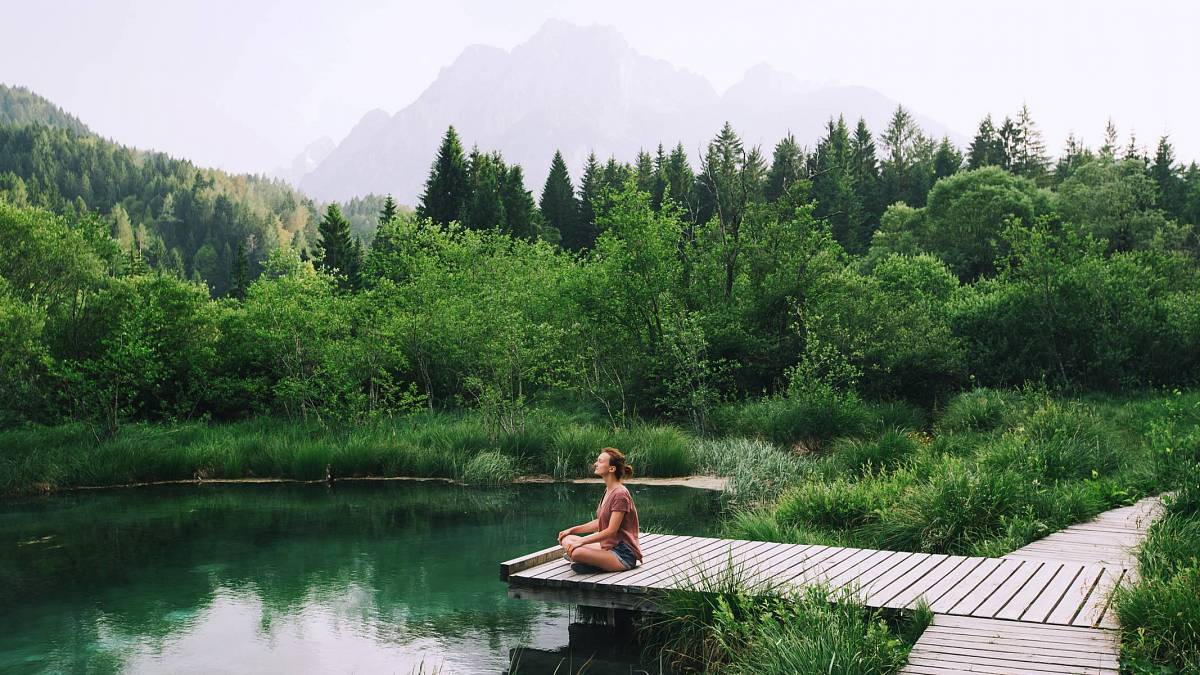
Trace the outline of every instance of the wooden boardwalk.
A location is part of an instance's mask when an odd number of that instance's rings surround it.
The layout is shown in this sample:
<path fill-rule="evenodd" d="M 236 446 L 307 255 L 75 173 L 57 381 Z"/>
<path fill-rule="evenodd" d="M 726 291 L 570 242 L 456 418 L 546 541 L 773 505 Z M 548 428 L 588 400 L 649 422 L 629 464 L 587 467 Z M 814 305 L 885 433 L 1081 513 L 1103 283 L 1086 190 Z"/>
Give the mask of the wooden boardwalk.
<path fill-rule="evenodd" d="M 646 563 L 624 572 L 581 575 L 573 572 L 558 546 L 502 563 L 500 577 L 508 583 L 510 597 L 615 608 L 653 610 L 660 593 L 673 589 L 705 589 L 707 582 L 729 574 L 762 591 L 784 593 L 822 582 L 832 590 L 850 589 L 864 605 L 874 608 L 911 609 L 924 599 L 938 618 L 913 648 L 908 673 L 982 672 L 987 673 L 1115 673 L 1117 620 L 1109 602 L 1112 588 L 1128 580 L 1134 565 L 1131 552 L 1160 508 L 1157 497 L 1106 513 L 1092 521 L 1063 530 L 1001 558 L 990 558 L 655 534 L 644 534 L 640 541 Z M 1082 647 L 1095 648 L 1094 658 L 1079 656 Z M 945 645 L 947 635 L 961 635 L 959 642 Z"/>

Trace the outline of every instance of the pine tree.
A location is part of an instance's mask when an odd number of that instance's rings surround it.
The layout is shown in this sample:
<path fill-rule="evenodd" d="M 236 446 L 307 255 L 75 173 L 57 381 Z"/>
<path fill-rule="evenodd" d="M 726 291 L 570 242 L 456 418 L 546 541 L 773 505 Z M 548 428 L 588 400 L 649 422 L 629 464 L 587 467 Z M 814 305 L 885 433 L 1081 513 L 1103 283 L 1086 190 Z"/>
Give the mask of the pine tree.
<path fill-rule="evenodd" d="M 1123 152 L 1122 160 L 1131 160 L 1139 162 L 1144 165 L 1148 164 L 1148 159 L 1145 154 L 1144 150 L 1138 145 L 1135 131 L 1131 131 L 1129 141 Z"/>
<path fill-rule="evenodd" d="M 665 198 L 669 198 L 679 205 L 694 223 L 696 218 L 695 181 L 695 175 L 688 161 L 686 152 L 682 143 L 678 143 L 668 157 L 664 171 L 665 189 Z"/>
<path fill-rule="evenodd" d="M 540 198 L 539 207 L 546 226 L 555 230 L 563 241 L 568 233 L 574 231 L 580 214 L 580 206 L 575 197 L 574 191 L 565 162 L 560 152 L 556 151 Z"/>
<path fill-rule="evenodd" d="M 667 190 L 667 157 L 665 153 L 663 145 L 658 143 L 656 154 L 654 160 L 654 169 L 651 187 L 651 205 L 653 210 L 660 211 L 662 206 L 663 200 Z"/>
<path fill-rule="evenodd" d="M 1063 152 L 1055 165 L 1055 182 L 1060 183 L 1067 178 L 1080 166 L 1093 158 L 1092 152 L 1082 144 L 1072 132 L 1068 135 Z"/>
<path fill-rule="evenodd" d="M 1150 174 L 1158 187 L 1159 195 L 1158 205 L 1169 217 L 1179 220 L 1183 219 L 1185 207 L 1185 183 L 1181 166 L 1177 166 L 1173 148 L 1167 136 L 1163 135 L 1160 139 L 1157 146 L 1153 163 L 1150 169 Z"/>
<path fill-rule="evenodd" d="M 804 177 L 805 173 L 803 152 L 790 130 L 785 137 L 777 143 L 774 149 L 771 166 L 767 173 L 766 184 L 764 190 L 764 196 L 767 202 L 773 203 L 780 199 L 799 181 Z"/>
<path fill-rule="evenodd" d="M 501 199 L 504 206 L 504 218 L 505 230 L 511 237 L 532 241 L 538 238 L 539 231 L 536 208 L 530 191 L 525 189 L 523 171 L 519 165 L 514 164 L 505 172 L 501 194 Z"/>
<path fill-rule="evenodd" d="M 1000 152 L 999 156 L 1001 161 L 997 165 L 1006 170 L 1012 171 L 1016 154 L 1023 141 L 1020 130 L 1011 118 L 1006 116 L 998 131 L 998 135 Z"/>
<path fill-rule="evenodd" d="M 398 214 L 398 207 L 390 193 L 386 196 L 384 204 L 378 218 L 378 225 L 388 222 L 395 218 Z"/>
<path fill-rule="evenodd" d="M 923 206 L 933 178 L 933 143 L 925 136 L 910 113 L 901 106 L 897 106 L 887 128 L 881 136 L 881 142 L 884 152 L 881 162 L 881 190 L 885 205 L 903 201 L 912 206 Z"/>
<path fill-rule="evenodd" d="M 466 204 L 464 215 L 461 219 L 462 224 L 469 229 L 481 230 L 494 229 L 507 231 L 502 193 L 507 172 L 499 153 L 485 154 L 474 148 L 471 154 L 468 168 L 470 200 Z"/>
<path fill-rule="evenodd" d="M 249 269 L 245 243 L 240 240 L 237 245 L 233 260 L 231 274 L 231 284 L 229 295 L 235 298 L 244 299 L 249 283 Z"/>
<path fill-rule="evenodd" d="M 854 134 L 851 140 L 851 169 L 854 185 L 862 210 L 862 219 L 859 236 L 861 240 L 869 242 L 872 233 L 877 227 L 885 207 L 881 200 L 879 181 L 879 166 L 874 139 L 863 118 L 859 117 Z"/>
<path fill-rule="evenodd" d="M 653 194 L 654 169 L 654 161 L 650 154 L 643 150 L 639 150 L 635 162 L 634 173 L 637 189 L 648 194 Z"/>
<path fill-rule="evenodd" d="M 837 121 L 829 120 L 825 137 L 817 144 L 812 192 L 818 204 L 814 214 L 829 221 L 834 236 L 842 246 L 851 251 L 858 251 L 865 248 L 865 242 L 861 240 L 862 206 L 854 185 L 853 165 L 850 136 L 843 117 L 839 117 Z"/>
<path fill-rule="evenodd" d="M 433 164 L 417 209 L 418 218 L 426 218 L 440 225 L 444 225 L 461 217 L 472 197 L 470 190 L 467 164 L 464 158 L 462 146 L 454 127 L 449 126 Z"/>
<path fill-rule="evenodd" d="M 1016 143 L 1011 160 L 1011 169 L 1016 175 L 1023 176 L 1040 183 L 1044 181 L 1049 162 L 1041 132 L 1032 119 L 1027 105 L 1023 105 L 1016 122 Z"/>
<path fill-rule="evenodd" d="M 574 251 L 590 249 L 594 244 L 599 233 L 596 223 L 596 205 L 602 186 L 602 169 L 594 153 L 590 153 L 584 168 L 579 193 L 579 214 L 572 228 L 562 232 L 562 247 Z"/>
<path fill-rule="evenodd" d="M 951 143 L 948 137 L 944 136 L 938 146 L 934 159 L 934 172 L 935 180 L 950 176 L 956 173 L 961 169 L 963 161 L 962 153 Z"/>
<path fill-rule="evenodd" d="M 1113 161 L 1116 157 L 1118 138 L 1118 133 L 1115 125 L 1111 118 L 1106 123 L 1104 142 L 1099 151 L 1099 156 L 1103 159 Z"/>
<path fill-rule="evenodd" d="M 1004 145 L 996 130 L 990 114 L 981 121 L 976 135 L 968 148 L 967 159 L 967 168 L 972 170 L 987 166 L 1003 166 L 1008 163 L 1004 155 Z"/>
<path fill-rule="evenodd" d="M 359 283 L 359 269 L 349 223 L 336 204 L 329 204 L 321 222 L 318 227 L 320 238 L 320 252 L 317 260 L 320 267 L 338 278 L 339 288 L 357 288 Z"/>

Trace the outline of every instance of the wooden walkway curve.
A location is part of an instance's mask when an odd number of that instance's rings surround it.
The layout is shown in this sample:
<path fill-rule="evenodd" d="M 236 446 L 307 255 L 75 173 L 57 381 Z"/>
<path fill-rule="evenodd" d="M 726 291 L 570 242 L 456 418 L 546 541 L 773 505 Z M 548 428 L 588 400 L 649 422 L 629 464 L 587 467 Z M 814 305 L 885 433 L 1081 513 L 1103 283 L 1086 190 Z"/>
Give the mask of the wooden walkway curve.
<path fill-rule="evenodd" d="M 1159 507 L 1155 497 L 1049 536 L 1000 559 L 657 534 L 644 534 L 640 541 L 646 563 L 625 572 L 579 575 L 571 570 L 558 545 L 501 564 L 501 578 L 508 583 L 510 597 L 613 608 L 654 610 L 657 597 L 667 590 L 703 587 L 705 581 L 733 571 L 743 584 L 783 593 L 822 582 L 834 590 L 851 589 L 866 607 L 911 610 L 923 599 L 938 616 L 933 633 L 920 639 L 911 653 L 909 673 L 994 672 L 1028 672 L 1043 675 L 1054 672 L 1108 672 L 1106 653 L 1114 657 L 1116 618 L 1109 604 L 1110 589 L 1127 579 L 1133 565 L 1130 553 Z M 1025 642 L 1063 643 L 1065 652 L 1074 651 L 1061 637 L 1084 631 L 1097 639 L 1097 664 L 1080 670 L 1047 670 L 1045 649 L 1029 651 L 1028 669 L 1012 665 L 1024 662 L 995 654 L 1016 655 Z M 941 645 L 947 632 L 965 634 L 960 647 Z M 969 656 L 977 652 L 981 662 L 973 665 Z M 1003 661 L 995 670 L 991 661 Z"/>

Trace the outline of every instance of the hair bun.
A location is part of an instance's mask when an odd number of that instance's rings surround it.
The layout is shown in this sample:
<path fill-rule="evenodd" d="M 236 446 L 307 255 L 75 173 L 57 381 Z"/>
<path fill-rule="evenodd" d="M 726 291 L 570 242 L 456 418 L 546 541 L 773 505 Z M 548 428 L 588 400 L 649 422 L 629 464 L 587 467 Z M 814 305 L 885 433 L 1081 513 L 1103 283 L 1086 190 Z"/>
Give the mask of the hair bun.
<path fill-rule="evenodd" d="M 624 476 L 629 477 L 633 475 L 633 469 L 631 466 L 627 465 L 624 468 Z"/>

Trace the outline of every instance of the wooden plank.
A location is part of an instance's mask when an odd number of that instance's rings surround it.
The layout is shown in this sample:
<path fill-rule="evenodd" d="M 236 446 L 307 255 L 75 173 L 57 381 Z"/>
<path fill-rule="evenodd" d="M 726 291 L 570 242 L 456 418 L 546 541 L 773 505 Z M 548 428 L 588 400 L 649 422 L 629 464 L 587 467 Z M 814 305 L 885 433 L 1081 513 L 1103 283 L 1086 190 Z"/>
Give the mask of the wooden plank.
<path fill-rule="evenodd" d="M 964 642 L 984 642 L 1001 641 L 1007 644 L 1020 645 L 1027 644 L 1033 647 L 1054 647 L 1062 650 L 1092 654 L 1111 647 L 1117 643 L 1112 640 L 1061 640 L 1049 635 L 1039 635 L 1035 632 L 1005 632 L 982 629 L 967 629 L 956 627 L 943 627 L 932 625 L 921 634 L 922 641 L 926 636 L 960 640 Z"/>
<path fill-rule="evenodd" d="M 556 545 L 536 552 L 505 561 L 500 563 L 500 580 L 505 581 L 513 574 L 541 565 L 561 555 L 563 551 L 561 546 Z"/>
<path fill-rule="evenodd" d="M 658 607 L 653 597 L 648 595 L 589 591 L 575 588 L 531 587 L 515 584 L 509 586 L 508 593 L 509 598 L 536 601 L 591 606 L 595 607 L 644 611 L 656 611 Z"/>
<path fill-rule="evenodd" d="M 956 604 L 997 568 L 1003 561 L 999 559 L 982 559 L 984 560 L 965 577 L 952 587 L 947 589 L 942 595 L 930 603 L 930 609 L 936 613 L 944 613 Z"/>
<path fill-rule="evenodd" d="M 976 557 L 964 557 L 962 563 L 940 580 L 927 589 L 916 599 L 910 603 L 909 607 L 915 606 L 920 599 L 924 598 L 930 606 L 987 560 L 986 558 Z"/>
<path fill-rule="evenodd" d="M 840 585 L 837 580 L 849 574 L 849 578 L 854 578 L 862 569 L 862 565 L 866 565 L 868 570 L 873 564 L 878 563 L 882 558 L 886 558 L 890 552 L 867 549 L 860 549 L 850 556 L 832 565 L 821 570 L 821 582 L 825 584 L 832 589 Z"/>
<path fill-rule="evenodd" d="M 913 553 L 913 554 L 897 562 L 886 572 L 870 580 L 866 580 L 858 587 L 858 594 L 863 603 L 869 606 L 870 598 L 879 590 L 889 585 L 912 569 L 928 559 L 929 554 Z"/>
<path fill-rule="evenodd" d="M 1017 594 L 1021 591 L 1030 580 L 1046 564 L 1042 562 L 1026 562 L 1003 584 L 988 598 L 971 612 L 974 615 L 993 617 Z"/>
<path fill-rule="evenodd" d="M 890 602 L 890 600 L 909 588 L 948 558 L 948 556 L 941 554 L 936 554 L 929 556 L 885 586 L 880 586 L 868 596 L 868 601 L 879 607 L 895 607 Z"/>
<path fill-rule="evenodd" d="M 648 566 L 640 572 L 622 581 L 622 586 L 631 589 L 644 588 L 646 583 L 657 579 L 661 577 L 676 574 L 683 567 L 689 564 L 697 556 L 703 556 L 707 550 L 715 550 L 722 545 L 722 539 L 696 538 L 692 541 L 686 542 L 684 546 L 677 547 L 654 566 Z"/>
<path fill-rule="evenodd" d="M 1015 594 L 1009 599 L 1008 603 L 991 616 L 1001 619 L 1019 620 L 1063 568 L 1063 563 L 1049 562 L 1042 565 L 1021 590 Z"/>
<path fill-rule="evenodd" d="M 1068 625 L 1040 624 L 999 620 L 977 617 L 969 617 L 944 614 L 936 616 L 934 621 L 937 625 L 959 629 L 972 630 L 981 629 L 995 631 L 1006 634 L 1025 634 L 1037 636 L 1052 636 L 1058 640 L 1083 640 L 1104 642 L 1117 639 L 1114 632 L 1074 627 Z"/>
<path fill-rule="evenodd" d="M 649 568 L 642 574 L 626 580 L 623 585 L 633 588 L 645 588 L 658 581 L 687 574 L 690 569 L 708 557 L 728 550 L 731 541 L 718 539 L 702 538 L 693 546 L 688 546 L 675 550 L 668 559 L 664 559 L 661 564 L 654 568 Z"/>
<path fill-rule="evenodd" d="M 952 606 L 946 608 L 945 612 L 949 614 L 969 614 L 985 600 L 1017 570 L 1028 562 L 1018 560 L 1002 559 L 999 564 L 985 577 L 978 582 L 974 588 L 964 595 Z"/>
<path fill-rule="evenodd" d="M 1049 664 L 1119 668 L 1119 660 L 1116 654 L 1064 650 L 1052 643 L 1035 644 L 1026 641 L 1018 643 L 1001 638 L 974 641 L 960 640 L 955 636 L 939 634 L 927 636 L 922 634 L 919 643 L 923 654 L 932 653 L 960 653 L 991 652 L 996 658 L 1015 658 L 1032 657 L 1041 663 Z"/>
<path fill-rule="evenodd" d="M 1072 585 L 1068 588 L 1059 604 L 1046 618 L 1045 623 L 1064 624 L 1070 624 L 1082 608 L 1085 602 L 1103 573 L 1104 567 L 1097 565 L 1089 565 L 1083 569 Z"/>
<path fill-rule="evenodd" d="M 1106 572 L 1100 580 L 1083 608 L 1072 622 L 1074 626 L 1096 627 L 1100 622 L 1112 599 L 1112 592 L 1120 584 L 1125 573 L 1124 569 L 1117 571 L 1106 567 Z"/>
<path fill-rule="evenodd" d="M 938 668 L 943 673 L 982 673 L 1000 675 L 1048 675 L 1048 673 L 1064 673 L 1063 669 L 1048 669 L 1035 663 L 1002 664 L 965 661 L 951 657 L 932 656 L 928 657 L 917 652 L 909 656 L 908 664 L 915 667 Z M 1107 675 L 1106 671 L 1098 669 L 1093 670 L 1084 669 L 1077 671 L 1066 671 L 1072 675 Z"/>
<path fill-rule="evenodd" d="M 859 589 L 865 584 L 881 576 L 891 570 L 898 564 L 912 555 L 911 553 L 886 551 L 880 551 L 884 555 L 873 558 L 869 565 L 860 566 L 856 569 L 840 575 L 834 579 L 830 579 L 831 590 L 839 590 L 843 588 Z"/>
<path fill-rule="evenodd" d="M 1106 659 L 1098 655 L 1078 654 L 1071 656 L 1052 650 L 1045 652 L 1025 652 L 992 649 L 988 646 L 973 646 L 966 647 L 949 644 L 940 644 L 928 641 L 922 644 L 919 655 L 923 657 L 950 660 L 961 658 L 968 663 L 1006 661 L 1020 665 L 1028 669 L 1045 669 L 1050 672 L 1061 672 L 1070 673 L 1077 672 L 1081 669 L 1116 669 L 1120 666 L 1114 655 Z"/>
<path fill-rule="evenodd" d="M 781 555 L 777 554 L 756 569 L 753 579 L 753 583 L 756 587 L 764 589 L 772 589 L 782 586 L 783 580 L 795 573 L 801 568 L 808 564 L 810 560 L 831 554 L 836 548 L 819 545 L 796 546 L 796 548 Z"/>
<path fill-rule="evenodd" d="M 728 546 L 710 549 L 704 557 L 693 562 L 690 567 L 682 568 L 678 574 L 641 583 L 645 588 L 690 588 L 703 589 L 714 580 L 719 580 L 727 574 L 732 574 L 739 578 L 744 569 L 743 556 L 759 548 L 769 546 L 770 542 L 748 541 L 738 541 Z"/>
<path fill-rule="evenodd" d="M 895 608 L 906 608 L 914 605 L 916 600 L 926 594 L 932 588 L 953 573 L 971 559 L 961 556 L 948 556 L 934 568 L 903 591 L 888 600 L 888 606 Z"/>
<path fill-rule="evenodd" d="M 827 548 L 804 560 L 790 569 L 777 575 L 775 580 L 781 588 L 802 587 L 811 584 L 815 576 L 823 566 L 827 566 L 845 558 L 856 550 L 842 547 L 827 547 Z"/>
<path fill-rule="evenodd" d="M 575 573 L 571 568 L 570 563 L 563 562 L 551 571 L 541 571 L 529 577 L 540 581 L 542 585 L 553 586 L 569 585 L 581 582 L 589 577 L 598 575 L 583 575 Z M 666 551 L 676 548 L 689 546 L 696 537 L 673 537 L 669 540 L 662 541 L 661 549 L 656 545 L 655 556 L 665 555 Z M 626 574 L 639 573 L 647 567 L 655 567 L 644 563 L 628 571 L 612 574 Z"/>

